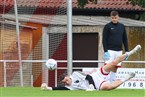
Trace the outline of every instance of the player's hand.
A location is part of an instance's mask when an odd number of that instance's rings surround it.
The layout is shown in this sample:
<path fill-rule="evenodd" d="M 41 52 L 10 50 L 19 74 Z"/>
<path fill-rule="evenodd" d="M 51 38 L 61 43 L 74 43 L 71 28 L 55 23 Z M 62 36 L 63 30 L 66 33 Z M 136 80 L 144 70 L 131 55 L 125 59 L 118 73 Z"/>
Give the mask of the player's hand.
<path fill-rule="evenodd" d="M 111 55 L 107 52 L 104 53 L 104 58 L 105 60 L 109 60 L 110 56 Z"/>

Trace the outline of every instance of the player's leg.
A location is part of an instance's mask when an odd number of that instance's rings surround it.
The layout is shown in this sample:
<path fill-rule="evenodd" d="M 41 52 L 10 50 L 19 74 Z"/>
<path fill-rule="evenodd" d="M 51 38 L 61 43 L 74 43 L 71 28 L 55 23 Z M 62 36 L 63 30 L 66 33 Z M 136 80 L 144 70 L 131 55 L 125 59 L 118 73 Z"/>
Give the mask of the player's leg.
<path fill-rule="evenodd" d="M 138 44 L 135 48 L 126 54 L 124 54 L 120 56 L 113 61 L 109 63 L 104 66 L 103 65 L 103 69 L 102 67 L 103 71 L 108 72 L 112 71 L 116 71 L 117 68 L 116 67 L 117 64 L 121 62 L 125 59 L 127 58 L 125 57 L 128 57 L 135 53 L 141 49 L 141 46 L 139 45 Z M 101 89 L 104 90 L 111 90 L 116 88 L 126 81 L 134 77 L 135 75 L 136 74 L 132 73 L 128 75 L 123 79 L 121 80 L 117 80 L 112 83 L 108 83 L 106 82 L 102 84 Z"/>
<path fill-rule="evenodd" d="M 127 54 L 124 54 L 120 56 L 113 61 L 109 63 L 108 63 L 104 66 L 102 68 L 105 72 L 109 72 L 108 73 L 112 71 L 112 72 L 116 72 L 116 69 L 117 71 L 116 65 L 122 61 L 126 58 Z"/>
<path fill-rule="evenodd" d="M 109 79 L 111 83 L 116 79 L 116 71 L 117 69 L 114 70 L 115 72 L 110 72 L 109 76 L 108 74 L 108 79 Z M 122 51 L 114 51 L 114 59 L 112 61 L 118 57 L 122 55 Z M 117 68 L 121 67 L 121 62 L 117 64 L 116 67 Z"/>
<path fill-rule="evenodd" d="M 115 53 L 117 52 L 113 50 L 108 50 L 108 52 L 110 55 L 110 56 L 109 60 L 105 60 L 105 64 L 110 63 L 116 58 Z M 108 80 L 112 81 L 115 77 L 116 76 L 114 72 L 110 72 L 107 77 Z"/>
<path fill-rule="evenodd" d="M 135 53 L 141 49 L 141 46 L 139 45 L 137 45 L 134 49 L 129 52 L 118 57 L 113 61 L 109 63 L 108 63 L 104 66 L 103 67 L 102 69 L 104 69 L 102 70 L 109 73 L 111 71 L 116 72 L 117 68 L 116 67 L 117 64 L 121 62 L 125 59 L 127 58 L 125 57 L 128 57 Z"/>
<path fill-rule="evenodd" d="M 126 54 L 129 55 L 126 57 L 128 57 L 140 50 L 141 50 L 141 45 L 137 45 L 136 47 Z"/>
<path fill-rule="evenodd" d="M 104 66 L 103 67 L 102 69 L 104 69 L 102 70 L 109 73 L 111 71 L 116 72 L 117 68 L 116 67 L 117 64 L 121 62 L 125 59 L 127 58 L 125 57 L 128 57 L 135 53 L 141 49 L 141 46 L 139 45 L 137 45 L 134 49 L 129 52 L 118 57 L 113 61 L 109 63 L 108 63 Z"/>
<path fill-rule="evenodd" d="M 135 76 L 135 73 L 131 73 L 127 75 L 123 78 L 125 79 L 117 80 L 111 83 L 107 82 L 105 82 L 100 86 L 100 90 L 111 90 L 115 89 L 125 82 L 129 80 Z"/>

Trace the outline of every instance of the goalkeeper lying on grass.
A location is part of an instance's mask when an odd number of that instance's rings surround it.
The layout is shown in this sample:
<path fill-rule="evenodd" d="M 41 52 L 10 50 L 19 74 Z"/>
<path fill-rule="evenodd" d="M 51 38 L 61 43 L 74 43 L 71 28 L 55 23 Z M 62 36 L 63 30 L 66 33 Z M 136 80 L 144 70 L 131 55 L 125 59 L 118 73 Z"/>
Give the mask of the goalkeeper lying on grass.
<path fill-rule="evenodd" d="M 117 69 L 116 65 L 120 62 L 126 59 L 126 57 L 128 57 L 133 54 L 137 52 L 137 51 L 141 49 L 141 46 L 139 45 L 137 45 L 134 49 L 129 52 L 122 55 L 117 58 L 113 61 L 109 63 L 106 64 L 98 70 L 94 72 L 93 73 L 88 75 L 81 72 L 76 71 L 74 72 L 69 76 L 65 76 L 63 80 L 61 81 L 66 85 L 63 87 L 48 87 L 46 83 L 44 83 L 41 85 L 41 89 L 44 90 L 85 90 L 89 91 L 94 90 L 112 90 L 120 86 L 120 85 L 134 77 L 135 77 L 135 73 L 131 73 L 127 75 L 123 78 L 120 80 L 115 80 L 115 81 L 111 83 L 107 78 L 108 74 L 109 76 L 110 71 L 116 72 L 117 70 Z"/>

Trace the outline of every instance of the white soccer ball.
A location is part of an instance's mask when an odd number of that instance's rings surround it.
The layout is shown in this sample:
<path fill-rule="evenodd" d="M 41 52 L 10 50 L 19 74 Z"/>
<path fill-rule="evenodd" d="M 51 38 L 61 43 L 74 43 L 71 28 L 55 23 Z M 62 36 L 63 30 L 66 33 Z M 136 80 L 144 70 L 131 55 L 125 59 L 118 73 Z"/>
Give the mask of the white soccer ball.
<path fill-rule="evenodd" d="M 57 61 L 53 59 L 49 59 L 46 61 L 46 65 L 49 70 L 53 70 L 57 69 Z"/>

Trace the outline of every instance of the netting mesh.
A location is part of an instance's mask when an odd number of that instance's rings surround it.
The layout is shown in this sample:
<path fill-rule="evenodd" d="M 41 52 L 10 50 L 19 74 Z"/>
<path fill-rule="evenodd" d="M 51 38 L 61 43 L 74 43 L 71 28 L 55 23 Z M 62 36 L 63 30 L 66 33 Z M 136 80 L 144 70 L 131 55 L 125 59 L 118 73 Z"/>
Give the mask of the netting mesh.
<path fill-rule="evenodd" d="M 66 60 L 66 54 L 67 56 L 66 52 L 67 48 L 66 41 L 66 34 L 60 33 L 54 33 L 56 34 L 50 33 L 49 36 L 49 54 L 50 52 L 49 56 L 51 59 L 51 57 L 56 59 L 59 60 Z"/>
<path fill-rule="evenodd" d="M 57 60 L 67 60 L 67 47 L 66 38 L 66 34 L 60 33 L 54 33 L 56 34 L 50 33 L 49 36 L 49 45 L 50 43 L 49 48 L 49 53 L 50 51 L 49 57 L 52 58 L 56 59 Z M 50 77 L 49 82 L 49 83 L 53 83 L 54 82 L 54 78 L 53 80 L 54 76 L 55 76 L 53 71 L 50 71 L 49 74 L 50 74 L 49 79 Z M 60 76 L 65 72 L 67 71 L 65 70 L 58 70 L 58 74 L 56 75 Z M 66 63 L 58 63 L 58 67 L 66 67 Z M 58 77 L 58 82 L 61 82 L 59 79 Z"/>
<path fill-rule="evenodd" d="M 66 0 L 62 0 L 62 3 L 56 3 L 56 7 L 50 7 L 48 6 L 52 4 L 52 1 L 54 5 L 57 0 L 52 0 L 50 3 L 48 0 L 47 4 L 42 1 L 44 0 L 16 0 L 17 2 L 18 14 L 18 18 L 15 18 L 15 13 L 14 0 L 0 0 L 1 1 L 0 8 L 0 20 L 1 24 L 0 29 L 0 60 L 19 60 L 18 45 L 20 45 L 21 57 L 22 60 L 46 60 L 49 58 L 53 58 L 57 60 L 66 60 L 67 53 L 66 48 L 67 50 L 66 30 L 61 29 L 63 30 L 60 31 L 60 27 L 62 27 L 61 22 L 63 22 L 63 28 L 67 29 L 66 28 L 66 12 L 67 9 Z M 24 86 L 29 86 L 33 84 L 35 86 L 40 86 L 42 82 L 43 65 L 46 63 L 38 62 L 22 62 L 22 64 L 23 82 Z M 20 67 L 19 62 L 9 62 L 7 63 L 6 64 L 6 80 L 7 86 L 19 86 L 21 82 L 20 77 L 21 76 L 20 71 Z M 1 61 L 0 66 L 1 69 L 0 74 L 0 86 L 4 86 L 4 71 L 3 64 Z M 54 71 L 48 71 L 49 73 L 48 78 L 52 78 L 47 80 L 49 80 L 49 85 L 54 86 L 55 78 Z M 16 19 L 19 19 L 20 44 L 18 44 L 18 39 L 16 27 Z M 48 39 L 46 39 L 50 41 L 43 43 L 47 40 L 43 40 L 43 34 L 44 34 L 48 35 Z M 65 70 L 58 70 L 58 75 L 60 75 L 65 72 L 67 71 Z M 58 66 L 66 66 L 66 63 L 58 63 Z M 65 18 L 62 17 L 60 18 L 56 16 L 64 15 Z M 48 54 L 46 57 L 44 53 L 43 53 L 45 50 Z M 41 47 L 46 44 L 46 48 Z M 45 3 L 46 7 L 42 7 Z M 43 29 L 44 27 L 46 30 L 45 32 Z M 51 28 L 55 27 L 55 30 Z M 47 73 L 45 77 L 47 78 Z M 33 5 L 35 6 L 30 6 Z M 60 19 L 61 21 L 58 20 Z M 50 49 L 45 49 L 48 48 Z"/>

